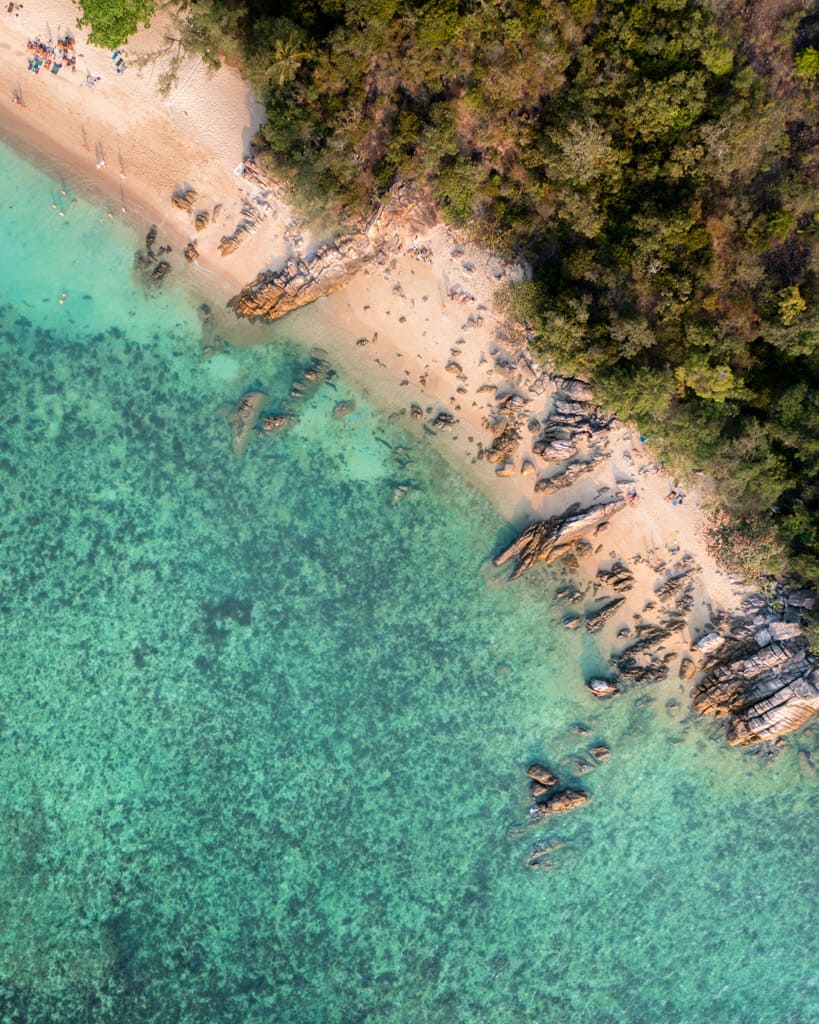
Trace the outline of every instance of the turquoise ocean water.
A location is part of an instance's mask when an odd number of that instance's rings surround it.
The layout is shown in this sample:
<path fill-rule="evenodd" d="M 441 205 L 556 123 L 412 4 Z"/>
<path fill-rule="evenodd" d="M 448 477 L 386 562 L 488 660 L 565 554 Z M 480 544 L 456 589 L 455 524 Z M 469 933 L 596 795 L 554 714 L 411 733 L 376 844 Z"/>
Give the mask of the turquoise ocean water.
<path fill-rule="evenodd" d="M 195 300 L 174 286 L 147 295 L 130 270 L 139 238 L 4 149 L 0 151 L 0 377 L 3 399 L 0 453 L 0 1022 L 86 1022 L 485 1024 L 811 1024 L 819 1018 L 816 911 L 817 780 L 799 774 L 796 746 L 812 747 L 816 734 L 802 735 L 772 763 L 726 748 L 712 724 L 692 720 L 677 682 L 602 706 L 582 688 L 582 671 L 600 660 L 587 640 L 561 630 L 549 601 L 557 580 L 542 572 L 511 586 L 487 562 L 511 528 L 434 454 L 434 443 L 408 434 L 338 378 L 308 399 L 292 431 L 251 445 L 241 465 L 233 458 L 222 408 L 253 386 L 279 397 L 308 362 L 309 339 L 270 334 L 272 345 L 202 358 Z M 552 825 L 508 834 L 526 816 L 526 763 L 545 758 L 571 782 L 574 759 L 594 741 L 609 744 L 613 757 L 580 780 L 594 802 Z M 524 860 L 534 844 L 562 838 L 552 871 L 529 871 Z M 340 399 L 356 399 L 351 417 L 332 418 Z M 415 487 L 403 503 L 390 503 L 397 482 Z"/>

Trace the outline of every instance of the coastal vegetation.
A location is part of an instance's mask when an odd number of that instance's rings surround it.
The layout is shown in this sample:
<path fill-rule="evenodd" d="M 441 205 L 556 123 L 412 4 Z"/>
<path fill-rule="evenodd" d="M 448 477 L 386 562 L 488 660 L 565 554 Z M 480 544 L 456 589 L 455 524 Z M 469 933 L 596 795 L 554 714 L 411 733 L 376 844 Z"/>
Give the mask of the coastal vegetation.
<path fill-rule="evenodd" d="M 509 313 L 530 326 L 536 349 L 557 368 L 592 380 L 602 401 L 639 425 L 671 467 L 708 474 L 731 521 L 717 514 L 712 539 L 738 572 L 792 571 L 812 580 L 819 577 L 819 307 L 817 303 L 819 140 L 815 87 L 819 78 L 819 9 L 783 0 L 750 6 L 694 0 L 281 0 L 272 18 L 256 0 L 201 0 L 179 9 L 180 41 L 215 65 L 221 54 L 237 59 L 264 99 L 269 117 L 258 138 L 272 167 L 287 170 L 302 202 L 330 204 L 339 220 L 351 220 L 401 182 L 411 181 L 433 195 L 444 218 L 498 251 L 528 260 L 533 280 L 509 288 L 499 299 Z"/>
<path fill-rule="evenodd" d="M 140 25 L 148 26 L 155 9 L 154 0 L 79 0 L 82 13 L 78 25 L 90 27 L 89 41 L 103 47 L 115 47 L 124 43 L 130 35 L 134 33 Z"/>

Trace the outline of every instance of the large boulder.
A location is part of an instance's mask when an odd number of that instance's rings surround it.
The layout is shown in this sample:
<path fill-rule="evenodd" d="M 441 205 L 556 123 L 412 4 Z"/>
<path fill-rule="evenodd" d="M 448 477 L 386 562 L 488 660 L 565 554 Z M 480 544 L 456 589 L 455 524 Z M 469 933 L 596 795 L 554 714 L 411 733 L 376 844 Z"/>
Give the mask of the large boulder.
<path fill-rule="evenodd" d="M 551 787 L 557 783 L 558 779 L 547 767 L 540 763 L 532 763 L 527 769 L 527 775 L 532 779 L 544 786 Z"/>
<path fill-rule="evenodd" d="M 536 803 L 532 809 L 533 816 L 544 817 L 565 813 L 578 808 L 588 802 L 590 798 L 586 792 L 569 789 L 551 793 L 551 794 Z"/>
<path fill-rule="evenodd" d="M 727 739 L 732 745 L 747 746 L 776 738 L 800 727 L 819 711 L 819 669 L 807 649 L 807 640 L 800 635 L 760 647 L 755 640 L 745 641 L 728 646 L 719 660 L 703 677 L 693 691 L 694 709 L 701 714 L 710 714 L 727 721 Z"/>

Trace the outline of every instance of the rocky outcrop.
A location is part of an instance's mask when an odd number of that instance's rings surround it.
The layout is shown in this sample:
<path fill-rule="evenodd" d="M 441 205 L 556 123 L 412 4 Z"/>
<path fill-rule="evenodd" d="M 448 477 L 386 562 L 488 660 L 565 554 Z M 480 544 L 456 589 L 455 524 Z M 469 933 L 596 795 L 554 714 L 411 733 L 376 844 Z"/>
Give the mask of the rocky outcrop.
<path fill-rule="evenodd" d="M 171 200 L 172 204 L 179 209 L 185 212 L 191 212 L 195 201 L 198 196 L 197 191 L 191 187 L 187 186 L 181 186 L 174 191 Z"/>
<path fill-rule="evenodd" d="M 576 401 L 589 402 L 593 400 L 593 392 L 591 386 L 587 383 L 579 379 L 563 377 L 558 375 L 552 375 L 551 379 L 557 389 L 569 398 Z"/>
<path fill-rule="evenodd" d="M 799 635 L 778 641 L 763 636 L 759 638 L 768 641 L 761 646 L 757 639 L 745 639 L 722 647 L 720 660 L 709 668 L 693 692 L 694 708 L 699 714 L 712 714 L 718 718 L 727 719 L 727 740 L 734 746 L 748 746 L 786 734 L 805 724 L 819 709 L 819 669 L 807 649 L 807 640 Z"/>
<path fill-rule="evenodd" d="M 595 456 L 586 461 L 574 461 L 569 463 L 563 471 L 551 477 L 539 479 L 535 485 L 535 491 L 548 495 L 555 493 L 559 490 L 572 485 L 579 478 L 589 473 L 604 460 L 605 456 Z"/>
<path fill-rule="evenodd" d="M 484 452 L 484 456 L 487 461 L 495 463 L 506 463 L 514 454 L 521 442 L 521 435 L 514 422 L 510 422 L 504 428 L 500 434 L 495 437 L 491 445 Z"/>
<path fill-rule="evenodd" d="M 405 185 L 393 191 L 388 201 L 357 229 L 321 246 L 309 258 L 292 258 L 280 270 L 263 272 L 228 303 L 238 316 L 253 319 L 277 319 L 296 309 L 311 303 L 342 288 L 365 266 L 402 248 L 405 234 L 426 229 L 436 221 L 433 207 L 409 186 Z M 231 245 L 231 236 L 226 236 L 219 247 L 222 252 L 222 244 Z"/>
<path fill-rule="evenodd" d="M 556 436 L 555 433 L 548 430 L 533 443 L 533 452 L 538 455 L 545 461 L 558 462 L 573 458 L 578 452 L 577 446 L 570 440 Z"/>
<path fill-rule="evenodd" d="M 593 633 L 598 632 L 603 626 L 617 611 L 625 602 L 625 597 L 618 597 L 609 601 L 592 613 L 586 615 L 586 625 L 588 632 Z"/>
<path fill-rule="evenodd" d="M 588 793 L 581 791 L 569 789 L 554 792 L 545 798 L 537 802 L 530 810 L 530 816 L 536 818 L 545 818 L 553 815 L 560 814 L 579 808 L 588 802 L 590 798 Z"/>
<path fill-rule="evenodd" d="M 634 585 L 634 574 L 624 565 L 618 561 L 613 564 L 609 570 L 601 569 L 597 571 L 597 578 L 617 593 L 624 593 L 630 590 Z"/>
<path fill-rule="evenodd" d="M 217 247 L 222 256 L 227 256 L 236 250 L 253 232 L 253 223 L 246 221 L 241 221 L 234 229 L 231 234 L 222 236 Z"/>
<path fill-rule="evenodd" d="M 517 565 L 512 575 L 513 580 L 539 561 L 552 562 L 574 551 L 588 533 L 601 523 L 607 521 L 627 504 L 620 498 L 590 507 L 573 514 L 560 516 L 536 522 L 527 527 L 513 543 L 494 559 L 494 564 L 500 566 L 513 558 L 517 558 Z"/>
<path fill-rule="evenodd" d="M 309 304 L 344 287 L 355 274 L 384 251 L 383 244 L 373 240 L 364 232 L 345 236 L 322 246 L 308 260 L 291 259 L 279 271 L 266 271 L 259 274 L 255 280 L 229 301 L 228 305 L 238 316 L 250 319 L 277 319 L 296 309 Z"/>
<path fill-rule="evenodd" d="M 558 779 L 547 767 L 540 763 L 534 763 L 528 766 L 526 773 L 529 777 L 543 786 L 548 788 L 553 786 L 557 783 Z"/>

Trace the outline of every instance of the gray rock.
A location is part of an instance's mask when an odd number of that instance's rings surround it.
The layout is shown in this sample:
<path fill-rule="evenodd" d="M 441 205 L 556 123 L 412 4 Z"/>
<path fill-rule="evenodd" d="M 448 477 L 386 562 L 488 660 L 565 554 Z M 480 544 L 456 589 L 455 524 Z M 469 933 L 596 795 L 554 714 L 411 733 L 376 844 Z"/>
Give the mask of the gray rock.
<path fill-rule="evenodd" d="M 697 651 L 709 655 L 714 653 L 722 647 L 725 643 L 725 638 L 716 633 L 711 632 L 699 639 L 694 646 Z"/>
<path fill-rule="evenodd" d="M 621 692 L 615 682 L 600 678 L 592 678 L 584 684 L 595 696 L 600 698 L 618 695 Z"/>
<path fill-rule="evenodd" d="M 802 630 L 799 623 L 783 622 L 771 622 L 768 627 L 771 637 L 775 640 L 785 640 L 792 639 L 802 634 Z"/>

